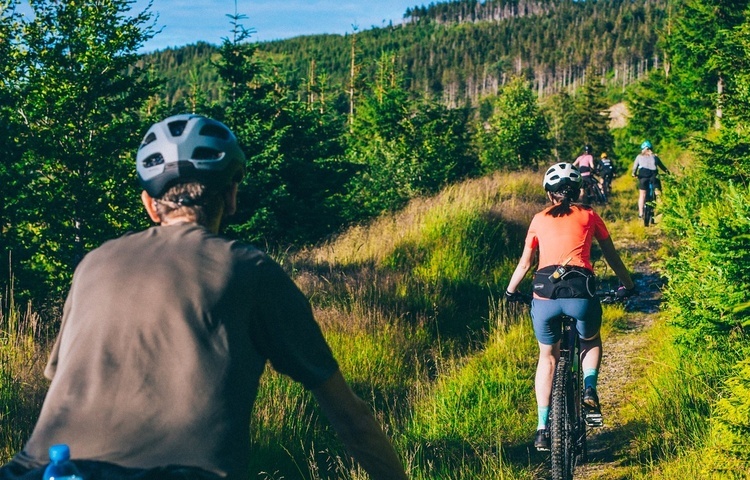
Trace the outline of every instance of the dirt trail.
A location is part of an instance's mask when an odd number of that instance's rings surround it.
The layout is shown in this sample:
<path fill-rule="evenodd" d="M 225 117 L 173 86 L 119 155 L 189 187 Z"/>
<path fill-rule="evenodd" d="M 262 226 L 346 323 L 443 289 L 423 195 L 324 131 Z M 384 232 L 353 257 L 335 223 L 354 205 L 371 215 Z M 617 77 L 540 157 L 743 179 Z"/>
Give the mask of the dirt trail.
<path fill-rule="evenodd" d="M 575 478 L 585 480 L 611 480 L 628 478 L 625 465 L 628 460 L 627 449 L 631 436 L 631 429 L 622 419 L 623 408 L 630 402 L 631 386 L 644 367 L 644 363 L 636 359 L 643 357 L 642 351 L 646 348 L 647 336 L 640 334 L 645 330 L 649 329 L 655 321 L 660 307 L 663 281 L 652 269 L 649 262 L 633 267 L 634 277 L 640 293 L 635 299 L 629 301 L 626 306 L 627 315 L 625 324 L 618 325 L 616 329 L 605 338 L 603 358 L 598 388 L 605 420 L 605 424 L 602 428 L 590 429 L 588 439 L 589 459 L 588 463 L 576 468 Z M 651 244 L 640 246 L 653 252 L 657 249 Z"/>

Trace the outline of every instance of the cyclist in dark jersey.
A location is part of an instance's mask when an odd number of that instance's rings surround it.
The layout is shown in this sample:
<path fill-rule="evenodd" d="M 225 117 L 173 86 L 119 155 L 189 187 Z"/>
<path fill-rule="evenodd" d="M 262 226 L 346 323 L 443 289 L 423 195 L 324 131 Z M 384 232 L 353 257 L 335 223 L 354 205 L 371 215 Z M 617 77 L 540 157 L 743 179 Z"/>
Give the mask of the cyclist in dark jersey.
<path fill-rule="evenodd" d="M 549 450 L 547 427 L 553 375 L 560 354 L 559 347 L 560 338 L 559 315 L 565 314 L 576 319 L 578 332 L 581 338 L 582 367 L 585 388 L 583 400 L 591 414 L 601 415 L 598 395 L 596 388 L 602 353 L 602 341 L 599 333 L 602 313 L 600 302 L 595 295 L 595 280 L 590 259 L 592 242 L 596 238 L 605 258 L 623 284 L 617 296 L 626 296 L 634 293 L 635 286 L 615 247 L 603 220 L 589 207 L 574 202 L 578 199 L 582 180 L 578 169 L 569 163 L 560 163 L 548 168 L 543 184 L 552 205 L 535 215 L 530 224 L 522 255 L 506 289 L 506 296 L 512 300 L 518 295 L 517 288 L 533 264 L 534 255 L 538 252 L 538 264 L 533 283 L 534 292 L 531 309 L 533 324 L 539 347 L 539 357 L 535 380 L 535 389 L 538 408 L 538 422 L 534 445 L 538 450 Z M 565 272 L 555 281 L 551 274 L 561 268 Z"/>
<path fill-rule="evenodd" d="M 597 166 L 597 174 L 600 176 L 603 190 L 605 184 L 610 185 L 615 175 L 615 167 L 614 163 L 611 158 L 609 158 L 607 152 L 602 152 L 600 156 L 599 162 Z M 608 188 L 604 193 L 609 194 Z"/>
<path fill-rule="evenodd" d="M 669 175 L 669 171 L 656 154 L 652 150 L 652 144 L 647 140 L 641 144 L 641 152 L 636 158 L 633 164 L 631 175 L 638 178 L 638 187 L 639 191 L 638 206 L 639 218 L 643 217 L 645 203 L 649 183 L 653 182 L 655 190 L 659 195 L 661 188 L 661 183 L 658 177 L 659 168 Z"/>
<path fill-rule="evenodd" d="M 406 479 L 405 471 L 396 453 L 370 409 L 347 385 L 313 315 L 307 299 L 277 263 L 255 247 L 219 235 L 220 220 L 235 211 L 238 184 L 244 173 L 245 158 L 232 132 L 222 123 L 199 115 L 176 115 L 150 127 L 137 153 L 137 169 L 145 210 L 157 226 L 109 241 L 86 255 L 76 270 L 63 312 L 61 328 L 44 373 L 52 381 L 31 437 L 10 463 L 0 469 L 0 479 L 41 478 L 50 445 L 66 442 L 86 479 L 248 479 L 251 411 L 266 363 L 309 389 L 350 453 L 374 479 Z"/>

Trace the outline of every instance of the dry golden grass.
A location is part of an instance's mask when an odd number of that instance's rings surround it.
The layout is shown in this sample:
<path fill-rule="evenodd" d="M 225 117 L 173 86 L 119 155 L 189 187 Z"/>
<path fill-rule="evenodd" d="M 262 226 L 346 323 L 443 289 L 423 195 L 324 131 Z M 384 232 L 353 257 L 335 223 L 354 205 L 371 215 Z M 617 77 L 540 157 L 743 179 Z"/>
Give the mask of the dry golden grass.
<path fill-rule="evenodd" d="M 38 314 L 32 310 L 30 302 L 23 310 L 12 302 L 12 294 L 0 299 L 0 355 L 0 465 L 21 449 L 23 442 L 30 434 L 41 407 L 48 383 L 43 375 L 43 371 L 52 337 L 50 329 L 45 327 Z"/>
<path fill-rule="evenodd" d="M 540 186 L 541 173 L 525 172 L 499 173 L 450 186 L 434 197 L 415 199 L 403 210 L 395 214 L 384 215 L 369 224 L 353 227 L 334 239 L 312 249 L 301 251 L 293 256 L 292 261 L 342 267 L 378 264 L 400 244 L 421 234 L 428 222 L 441 215 L 456 215 L 466 211 L 502 212 L 503 218 L 521 223 L 528 222 L 530 210 L 538 210 L 537 204 L 545 200 Z"/>

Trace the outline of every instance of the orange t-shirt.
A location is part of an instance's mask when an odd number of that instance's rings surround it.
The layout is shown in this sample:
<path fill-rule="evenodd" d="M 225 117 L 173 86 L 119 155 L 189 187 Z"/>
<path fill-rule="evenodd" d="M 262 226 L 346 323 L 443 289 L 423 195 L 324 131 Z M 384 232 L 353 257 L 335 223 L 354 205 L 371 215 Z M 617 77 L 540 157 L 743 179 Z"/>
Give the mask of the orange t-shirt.
<path fill-rule="evenodd" d="M 534 249 L 539 248 L 539 263 L 538 268 L 554 265 L 560 265 L 570 258 L 568 265 L 582 267 L 593 270 L 590 259 L 592 239 L 603 240 L 609 238 L 609 233 L 601 217 L 592 210 L 573 205 L 570 215 L 555 217 L 546 214 L 552 206 L 535 215 L 530 225 L 525 242 L 526 246 Z"/>

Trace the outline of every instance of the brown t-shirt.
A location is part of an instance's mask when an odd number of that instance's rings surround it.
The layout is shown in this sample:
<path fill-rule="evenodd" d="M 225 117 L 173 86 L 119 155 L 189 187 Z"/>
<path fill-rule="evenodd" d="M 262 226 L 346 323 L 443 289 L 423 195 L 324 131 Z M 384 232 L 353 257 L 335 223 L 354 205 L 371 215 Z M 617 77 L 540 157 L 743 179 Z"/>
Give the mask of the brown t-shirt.
<path fill-rule="evenodd" d="M 197 225 L 158 226 L 105 243 L 85 257 L 76 270 L 64 310 L 62 325 L 44 374 L 52 380 L 41 414 L 29 441 L 14 460 L 29 467 L 47 464 L 49 445 L 67 442 L 74 458 L 106 461 L 129 467 L 147 468 L 172 464 L 195 466 L 234 478 L 245 478 L 249 451 L 249 420 L 259 381 L 267 358 L 276 370 L 314 389 L 339 369 L 304 296 L 275 261 L 253 247 L 217 236 Z"/>

